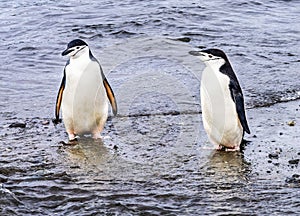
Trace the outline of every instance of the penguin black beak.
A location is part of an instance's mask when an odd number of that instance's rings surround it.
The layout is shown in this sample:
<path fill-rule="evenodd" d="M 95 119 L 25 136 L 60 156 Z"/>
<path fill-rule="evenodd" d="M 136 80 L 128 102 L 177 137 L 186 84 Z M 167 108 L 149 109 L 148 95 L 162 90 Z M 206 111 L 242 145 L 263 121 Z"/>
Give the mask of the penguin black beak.
<path fill-rule="evenodd" d="M 201 52 L 199 51 L 190 51 L 189 54 L 195 56 L 202 56 Z"/>
<path fill-rule="evenodd" d="M 66 50 L 62 52 L 62 56 L 64 56 L 68 54 L 74 50 L 72 49 L 66 49 Z"/>
<path fill-rule="evenodd" d="M 189 54 L 195 56 L 205 56 L 205 54 L 201 51 L 190 51 Z"/>

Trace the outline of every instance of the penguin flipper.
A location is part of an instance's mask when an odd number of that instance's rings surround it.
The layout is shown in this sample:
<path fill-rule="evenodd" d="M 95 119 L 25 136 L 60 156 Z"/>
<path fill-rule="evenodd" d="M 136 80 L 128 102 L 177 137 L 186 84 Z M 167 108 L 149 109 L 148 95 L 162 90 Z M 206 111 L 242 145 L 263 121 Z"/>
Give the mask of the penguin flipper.
<path fill-rule="evenodd" d="M 60 87 L 58 93 L 56 101 L 55 114 L 55 121 L 53 122 L 58 123 L 60 122 L 59 116 L 59 113 L 61 105 L 63 93 L 65 87 L 66 77 L 65 72 L 64 70 L 64 75 L 62 79 Z"/>
<path fill-rule="evenodd" d="M 113 113 L 115 115 L 117 115 L 117 104 L 113 91 L 110 86 L 106 78 L 103 75 L 103 82 L 107 95 L 108 98 L 111 104 Z"/>
<path fill-rule="evenodd" d="M 117 104 L 113 91 L 108 82 L 108 81 L 105 76 L 103 72 L 102 68 L 100 64 L 97 60 L 92 54 L 90 51 L 90 57 L 92 60 L 97 62 L 99 66 L 103 82 L 104 88 L 105 86 L 106 93 L 112 107 L 112 110 L 115 117 L 117 114 Z"/>
<path fill-rule="evenodd" d="M 230 88 L 231 96 L 234 102 L 235 102 L 237 114 L 241 124 L 244 130 L 245 131 L 249 134 L 250 134 L 250 130 L 248 125 L 246 117 L 244 104 L 244 100 L 241 88 L 240 88 L 239 84 L 233 81 L 230 81 L 229 88 Z"/>

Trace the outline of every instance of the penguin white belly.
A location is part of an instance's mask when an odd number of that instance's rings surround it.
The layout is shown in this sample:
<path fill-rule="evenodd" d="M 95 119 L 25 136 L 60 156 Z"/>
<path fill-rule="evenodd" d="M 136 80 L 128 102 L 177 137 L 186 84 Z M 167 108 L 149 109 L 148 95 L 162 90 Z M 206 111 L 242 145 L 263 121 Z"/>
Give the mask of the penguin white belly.
<path fill-rule="evenodd" d="M 217 71 L 210 67 L 206 67 L 202 74 L 201 85 L 201 102 L 203 123 L 205 130 L 208 135 L 210 141 L 214 144 L 219 146 L 220 145 L 231 148 L 235 148 L 238 149 L 243 137 L 243 129 L 241 125 L 236 111 L 236 107 L 234 102 L 231 97 L 231 94 L 229 88 L 229 77 Z"/>
<path fill-rule="evenodd" d="M 85 65 L 81 62 L 74 62 L 66 66 L 66 85 L 63 96 L 62 103 L 62 115 L 67 132 L 70 132 L 76 134 L 95 133 L 102 130 L 107 119 L 108 113 L 108 101 L 103 84 L 100 68 L 97 62 L 91 61 Z"/>

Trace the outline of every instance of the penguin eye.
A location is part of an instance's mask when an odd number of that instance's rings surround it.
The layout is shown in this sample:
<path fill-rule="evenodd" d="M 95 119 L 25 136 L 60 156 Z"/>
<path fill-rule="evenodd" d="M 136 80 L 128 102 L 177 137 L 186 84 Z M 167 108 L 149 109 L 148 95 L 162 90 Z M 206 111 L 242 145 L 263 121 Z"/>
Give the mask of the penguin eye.
<path fill-rule="evenodd" d="M 77 51 L 80 47 L 76 47 Z"/>
<path fill-rule="evenodd" d="M 210 54 L 209 53 L 208 57 L 211 58 L 214 56 Z"/>

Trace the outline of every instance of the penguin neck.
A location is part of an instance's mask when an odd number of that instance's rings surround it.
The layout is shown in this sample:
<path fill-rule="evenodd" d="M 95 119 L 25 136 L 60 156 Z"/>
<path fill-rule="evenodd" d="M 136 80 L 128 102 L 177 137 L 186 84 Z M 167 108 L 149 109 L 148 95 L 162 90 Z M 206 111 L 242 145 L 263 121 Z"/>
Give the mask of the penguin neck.
<path fill-rule="evenodd" d="M 88 47 L 85 47 L 85 48 L 78 52 L 75 56 L 71 56 L 70 59 L 70 63 L 74 63 L 87 62 L 90 60 L 90 51 Z"/>
<path fill-rule="evenodd" d="M 207 61 L 205 62 L 206 66 L 214 70 L 220 70 L 220 69 L 226 62 L 222 59 L 217 59 L 219 60 Z"/>
<path fill-rule="evenodd" d="M 220 80 L 224 80 L 221 82 L 228 82 L 226 81 L 228 77 L 225 76 L 220 70 L 222 66 L 226 64 L 226 62 L 222 59 L 218 60 L 217 60 L 206 62 L 205 61 L 206 67 L 203 72 L 202 77 L 202 82 L 204 79 L 206 83 L 207 82 L 211 83 L 212 86 L 215 86 L 217 81 L 219 84 Z"/>

